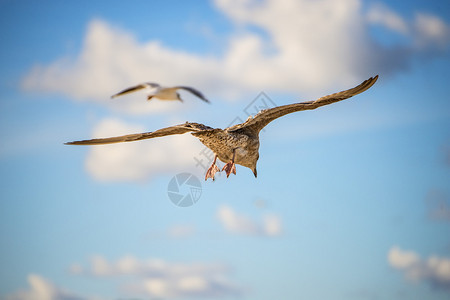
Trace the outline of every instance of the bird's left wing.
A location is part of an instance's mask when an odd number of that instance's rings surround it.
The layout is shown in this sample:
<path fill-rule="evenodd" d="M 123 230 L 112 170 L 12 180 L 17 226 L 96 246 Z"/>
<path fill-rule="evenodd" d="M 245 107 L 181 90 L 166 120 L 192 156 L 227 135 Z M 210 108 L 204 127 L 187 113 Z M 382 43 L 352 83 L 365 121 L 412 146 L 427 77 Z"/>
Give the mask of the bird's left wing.
<path fill-rule="evenodd" d="M 67 145 L 96 145 L 117 143 L 126 142 L 137 141 L 141 140 L 166 136 L 170 135 L 181 134 L 192 131 L 200 131 L 213 129 L 210 127 L 202 124 L 186 122 L 186 123 L 165 128 L 160 129 L 152 132 L 133 134 L 107 138 L 101 138 L 69 142 L 65 143 Z"/>
<path fill-rule="evenodd" d="M 210 101 L 199 91 L 191 87 L 185 86 L 179 86 L 175 87 L 178 89 L 182 89 L 188 91 L 196 96 L 202 100 L 208 103 L 210 103 Z"/>
<path fill-rule="evenodd" d="M 111 98 L 114 98 L 127 94 L 140 90 L 144 89 L 159 88 L 160 88 L 160 85 L 156 83 L 146 82 L 148 83 L 142 83 L 135 86 L 130 87 L 119 92 L 111 96 Z"/>
<path fill-rule="evenodd" d="M 281 106 L 260 111 L 255 117 L 249 119 L 245 122 L 241 124 L 233 126 L 233 128 L 229 131 L 233 131 L 247 129 L 254 132 L 258 132 L 272 121 L 287 114 L 304 110 L 310 110 L 346 99 L 361 93 L 370 88 L 378 79 L 378 75 L 377 75 L 366 80 L 359 85 L 353 88 L 336 93 L 325 96 L 313 101 L 304 102 Z"/>

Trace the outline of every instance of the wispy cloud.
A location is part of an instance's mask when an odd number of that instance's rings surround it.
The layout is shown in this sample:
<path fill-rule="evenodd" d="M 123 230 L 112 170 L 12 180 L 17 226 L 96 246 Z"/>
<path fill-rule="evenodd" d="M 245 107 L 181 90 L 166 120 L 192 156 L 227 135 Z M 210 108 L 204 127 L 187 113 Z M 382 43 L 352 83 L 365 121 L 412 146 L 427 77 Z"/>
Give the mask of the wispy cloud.
<path fill-rule="evenodd" d="M 388 253 L 388 261 L 391 266 L 396 269 L 402 271 L 407 279 L 413 281 L 421 281 L 421 280 L 429 282 L 434 287 L 443 288 L 450 291 L 450 258 L 433 255 L 423 260 L 418 254 L 413 251 L 408 251 L 400 249 L 398 246 L 393 246 Z"/>
<path fill-rule="evenodd" d="M 137 295 L 145 297 L 175 298 L 194 297 L 207 297 L 234 296 L 243 294 L 243 289 L 229 280 L 230 267 L 221 263 L 206 263 L 202 262 L 188 263 L 173 263 L 158 259 L 152 259 L 142 260 L 130 255 L 121 258 L 116 261 L 109 261 L 102 256 L 97 256 L 93 257 L 89 267 L 85 268 L 78 264 L 73 264 L 76 266 L 75 271 L 71 268 L 73 274 L 80 275 L 85 275 L 97 277 L 112 277 L 116 278 L 124 276 L 132 276 L 133 280 L 131 281 L 124 279 L 120 288 L 123 294 L 128 295 Z"/>
<path fill-rule="evenodd" d="M 417 13 L 414 20 L 413 27 L 416 33 L 415 37 L 416 45 L 422 48 L 430 48 L 433 50 L 439 50 L 448 49 L 450 41 L 450 26 L 441 19 L 436 16 L 430 14 L 422 13 Z"/>
<path fill-rule="evenodd" d="M 7 295 L 1 299 L 10 300 L 86 300 L 90 299 L 93 300 L 93 298 L 82 297 L 75 294 L 57 286 L 48 280 L 39 275 L 35 274 L 30 274 L 27 279 L 28 285 L 29 283 L 29 288 Z"/>
<path fill-rule="evenodd" d="M 387 74 L 402 71 L 417 55 L 441 53 L 447 51 L 450 43 L 450 26 L 437 16 L 418 12 L 413 20 L 406 19 L 385 5 L 375 5 L 364 13 L 360 0 L 328 0 L 320 1 L 268 0 L 264 1 L 216 0 L 213 4 L 240 29 L 230 34 L 223 53 L 203 55 L 172 49 L 156 39 L 140 43 L 133 34 L 102 20 L 93 20 L 89 23 L 81 52 L 75 57 L 62 57 L 47 65 L 35 65 L 22 80 L 22 87 L 27 90 L 60 93 L 76 99 L 100 102 L 113 108 L 120 104 L 123 111 L 133 113 L 158 111 L 156 102 L 149 106 L 144 100 L 134 101 L 109 101 L 108 96 L 127 86 L 148 80 L 158 81 L 164 84 L 190 84 L 205 92 L 209 96 L 233 97 L 248 92 L 255 93 L 263 90 L 311 94 L 339 86 L 345 86 L 377 73 Z M 403 45 L 384 46 L 370 34 L 370 27 L 381 26 L 405 36 Z M 166 109 L 166 104 L 158 109 Z"/>
<path fill-rule="evenodd" d="M 262 221 L 258 222 L 254 221 L 249 217 L 242 214 L 238 213 L 228 205 L 223 205 L 218 208 L 217 217 L 220 222 L 227 231 L 231 233 L 238 234 L 254 235 L 265 236 L 279 236 L 282 232 L 282 225 L 280 217 L 272 214 L 263 216 Z"/>
<path fill-rule="evenodd" d="M 387 6 L 380 2 L 377 2 L 372 5 L 367 15 L 368 21 L 373 24 L 378 24 L 386 27 L 391 30 L 405 35 L 409 34 L 410 30 L 408 25 L 406 21 L 399 15 L 395 12 L 389 9 Z"/>
<path fill-rule="evenodd" d="M 430 50 L 434 52 L 437 50 L 447 50 L 450 42 L 450 26 L 437 16 L 421 12 L 417 12 L 412 20 L 407 20 L 396 13 L 387 6 L 379 2 L 373 4 L 370 8 L 367 17 L 370 23 L 383 26 L 388 29 L 401 34 L 409 38 L 411 43 L 410 46 L 412 54 L 413 52 L 419 53 Z"/>

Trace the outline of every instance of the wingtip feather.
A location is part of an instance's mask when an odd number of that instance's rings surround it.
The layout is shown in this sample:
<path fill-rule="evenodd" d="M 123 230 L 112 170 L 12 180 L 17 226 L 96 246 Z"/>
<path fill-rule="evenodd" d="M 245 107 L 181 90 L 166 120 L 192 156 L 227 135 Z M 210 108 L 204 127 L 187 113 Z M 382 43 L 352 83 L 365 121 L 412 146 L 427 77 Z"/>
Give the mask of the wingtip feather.
<path fill-rule="evenodd" d="M 86 144 L 82 142 L 84 141 L 73 141 L 71 142 L 65 142 L 64 145 L 83 145 Z"/>

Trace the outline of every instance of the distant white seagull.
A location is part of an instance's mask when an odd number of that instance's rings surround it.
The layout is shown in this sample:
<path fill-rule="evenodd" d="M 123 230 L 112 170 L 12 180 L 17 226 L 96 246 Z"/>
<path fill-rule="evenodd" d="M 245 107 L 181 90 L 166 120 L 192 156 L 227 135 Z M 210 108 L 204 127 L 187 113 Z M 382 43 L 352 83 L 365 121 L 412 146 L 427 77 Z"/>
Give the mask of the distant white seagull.
<path fill-rule="evenodd" d="M 188 91 L 202 100 L 210 104 L 210 102 L 202 93 L 195 89 L 191 87 L 184 86 L 164 87 L 156 83 L 147 82 L 125 89 L 114 95 L 110 98 L 115 98 L 126 94 L 141 90 L 146 90 L 150 93 L 147 97 L 148 102 L 153 98 L 157 98 L 161 100 L 174 100 L 183 101 L 177 91 L 180 89 Z"/>

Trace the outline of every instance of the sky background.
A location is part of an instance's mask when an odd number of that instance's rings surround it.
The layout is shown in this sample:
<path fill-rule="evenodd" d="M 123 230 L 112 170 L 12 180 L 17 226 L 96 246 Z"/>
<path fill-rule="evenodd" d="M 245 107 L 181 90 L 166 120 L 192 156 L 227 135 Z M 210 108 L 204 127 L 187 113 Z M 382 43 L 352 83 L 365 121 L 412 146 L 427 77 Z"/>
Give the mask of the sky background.
<path fill-rule="evenodd" d="M 17 300 L 138 299 L 449 299 L 450 295 L 450 5 L 448 1 L 277 0 L 155 1 L 1 1 L 0 6 L 0 41 L 0 298 Z M 237 165 L 237 175 L 218 175 L 215 182 L 203 180 L 208 159 L 200 142 L 188 134 L 119 145 L 91 147 L 64 146 L 63 142 L 149 131 L 188 121 L 224 128 L 246 118 L 265 105 L 281 105 L 313 99 L 352 87 L 378 73 L 380 77 L 372 88 L 354 98 L 312 111 L 299 112 L 274 121 L 261 132 L 257 180 L 249 169 Z M 209 105 L 184 92 L 185 103 L 146 101 L 143 92 L 112 100 L 109 96 L 129 86 L 147 81 L 196 87 L 212 101 Z M 188 172 L 201 180 L 201 198 L 191 207 L 177 207 L 168 198 L 168 184 L 175 175 Z M 190 191 L 183 185 L 180 194 Z"/>

